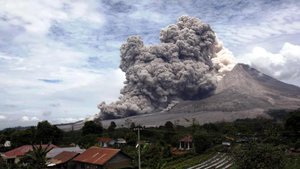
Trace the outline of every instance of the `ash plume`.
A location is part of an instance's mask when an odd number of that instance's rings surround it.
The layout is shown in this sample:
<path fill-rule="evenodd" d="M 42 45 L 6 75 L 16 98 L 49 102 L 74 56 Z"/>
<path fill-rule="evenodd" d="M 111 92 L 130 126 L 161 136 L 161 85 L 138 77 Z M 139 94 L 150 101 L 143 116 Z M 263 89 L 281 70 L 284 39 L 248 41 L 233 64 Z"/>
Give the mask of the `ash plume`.
<path fill-rule="evenodd" d="M 209 25 L 204 23 L 195 17 L 183 16 L 178 19 L 178 22 L 167 27 L 161 30 L 160 35 L 160 44 L 145 46 L 140 36 L 132 36 L 127 39 L 127 42 L 122 45 L 120 49 L 121 55 L 121 61 L 120 66 L 121 70 L 125 72 L 126 76 L 125 86 L 121 91 L 121 96 L 118 101 L 108 105 L 103 102 L 98 106 L 101 111 L 100 115 L 102 119 L 125 117 L 140 114 L 149 113 L 155 111 L 160 111 L 169 107 L 182 100 L 194 100 L 203 98 L 209 95 L 214 91 L 217 81 L 223 77 L 224 72 L 229 71 L 234 67 L 234 60 L 232 54 L 223 45 L 218 39 Z"/>

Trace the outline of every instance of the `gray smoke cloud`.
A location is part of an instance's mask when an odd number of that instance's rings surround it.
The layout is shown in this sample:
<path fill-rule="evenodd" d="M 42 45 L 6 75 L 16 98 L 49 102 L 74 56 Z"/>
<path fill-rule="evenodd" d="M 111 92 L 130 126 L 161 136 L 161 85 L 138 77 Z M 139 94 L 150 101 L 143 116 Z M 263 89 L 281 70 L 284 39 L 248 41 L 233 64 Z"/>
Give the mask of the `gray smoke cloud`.
<path fill-rule="evenodd" d="M 121 96 L 118 101 L 108 105 L 103 102 L 98 106 L 101 111 L 100 115 L 103 119 L 124 117 L 139 114 L 149 113 L 155 111 L 161 111 L 173 105 L 177 102 L 183 100 L 191 100 L 200 99 L 210 94 L 214 91 L 217 81 L 223 77 L 224 72 L 231 70 L 234 65 L 231 52 L 222 46 L 222 42 L 217 39 L 215 34 L 209 25 L 204 23 L 195 17 L 183 16 L 178 19 L 178 22 L 167 27 L 161 30 L 160 35 L 161 44 L 145 46 L 140 36 L 132 36 L 128 38 L 126 43 L 121 46 L 121 61 L 120 66 L 121 70 L 125 72 L 126 78 L 125 85 L 121 92 Z"/>

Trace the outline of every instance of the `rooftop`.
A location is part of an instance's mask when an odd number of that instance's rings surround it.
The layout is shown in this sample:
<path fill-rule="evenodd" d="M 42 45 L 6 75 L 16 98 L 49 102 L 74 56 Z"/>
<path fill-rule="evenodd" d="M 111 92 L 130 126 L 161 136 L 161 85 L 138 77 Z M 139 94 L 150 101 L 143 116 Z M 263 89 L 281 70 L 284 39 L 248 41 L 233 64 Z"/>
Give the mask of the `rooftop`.
<path fill-rule="evenodd" d="M 187 135 L 189 136 L 186 136 L 179 140 L 181 142 L 192 142 L 193 139 L 191 135 Z"/>
<path fill-rule="evenodd" d="M 65 163 L 71 160 L 79 154 L 80 153 L 74 152 L 72 152 L 64 151 L 60 153 L 54 157 L 50 160 L 48 161 L 47 166 L 49 167 L 54 166 Z"/>
<path fill-rule="evenodd" d="M 99 142 L 108 143 L 114 140 L 112 138 L 104 137 L 101 137 L 97 138 L 98 143 Z"/>
<path fill-rule="evenodd" d="M 65 147 L 59 148 L 61 147 L 54 148 L 49 152 L 48 152 L 46 157 L 48 158 L 52 158 L 57 155 L 64 151 L 71 152 L 81 153 L 85 151 L 85 149 L 81 149 L 81 148 L 77 146 L 75 147 Z"/>
<path fill-rule="evenodd" d="M 104 148 L 95 147 L 91 147 L 81 154 L 77 156 L 77 157 L 72 160 L 85 163 L 87 163 L 99 165 L 103 165 L 111 159 L 120 152 L 120 149 Z"/>
<path fill-rule="evenodd" d="M 24 145 L 20 147 L 18 147 L 16 148 L 11 150 L 4 153 L 3 154 L 4 158 L 15 158 L 19 156 L 23 156 L 30 151 L 32 151 L 33 150 L 32 145 Z M 51 144 L 48 146 L 49 145 L 45 144 L 40 146 L 44 147 L 42 148 L 47 148 L 47 145 L 48 147 L 48 149 L 57 148 L 57 146 L 52 144 Z M 35 145 L 33 146 L 39 147 L 40 145 Z"/>

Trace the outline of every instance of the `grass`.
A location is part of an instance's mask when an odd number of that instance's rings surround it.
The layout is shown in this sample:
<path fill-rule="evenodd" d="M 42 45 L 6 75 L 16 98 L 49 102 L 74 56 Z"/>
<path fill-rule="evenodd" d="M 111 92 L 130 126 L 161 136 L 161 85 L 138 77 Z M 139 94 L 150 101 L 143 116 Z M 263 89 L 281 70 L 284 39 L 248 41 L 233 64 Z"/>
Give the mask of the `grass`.
<path fill-rule="evenodd" d="M 285 169 L 299 169 L 300 167 L 300 156 L 296 156 L 292 157 L 288 157 L 287 160 L 285 167 Z"/>

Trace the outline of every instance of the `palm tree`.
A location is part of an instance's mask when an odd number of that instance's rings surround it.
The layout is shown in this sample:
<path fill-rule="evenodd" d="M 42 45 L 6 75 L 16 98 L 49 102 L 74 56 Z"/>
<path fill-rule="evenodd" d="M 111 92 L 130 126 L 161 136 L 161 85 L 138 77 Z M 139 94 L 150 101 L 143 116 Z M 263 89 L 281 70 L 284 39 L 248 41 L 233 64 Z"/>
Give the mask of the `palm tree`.
<path fill-rule="evenodd" d="M 26 161 L 24 158 L 23 160 L 27 162 L 26 168 L 31 169 L 45 169 L 47 167 L 46 162 L 47 161 L 46 156 L 48 152 L 52 150 L 52 148 L 50 148 L 50 144 L 49 143 L 46 147 L 42 147 L 41 143 L 40 145 L 36 146 L 37 145 L 32 145 L 32 151 L 29 152 L 26 156 Z"/>

